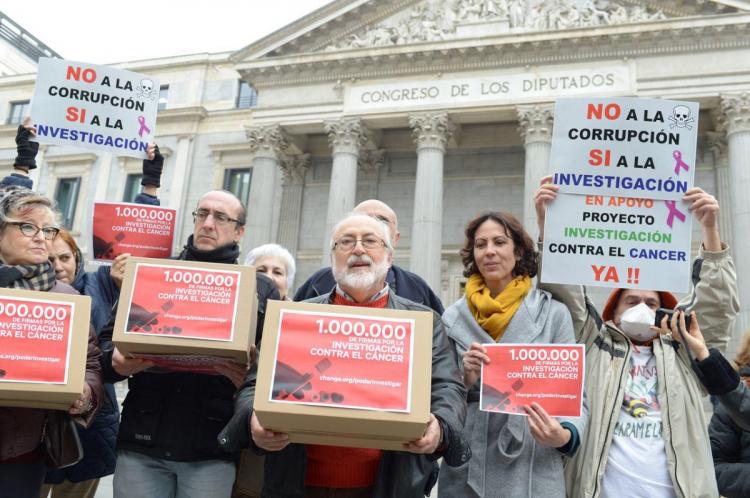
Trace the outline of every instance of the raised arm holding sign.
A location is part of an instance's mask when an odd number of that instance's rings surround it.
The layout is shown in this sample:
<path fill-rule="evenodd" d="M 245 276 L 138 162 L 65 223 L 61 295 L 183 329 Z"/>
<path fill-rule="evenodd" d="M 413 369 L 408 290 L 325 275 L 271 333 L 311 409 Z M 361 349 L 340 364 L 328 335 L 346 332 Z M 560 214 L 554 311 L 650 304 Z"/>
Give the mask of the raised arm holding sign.
<path fill-rule="evenodd" d="M 155 135 L 159 88 L 158 80 L 148 76 L 107 66 L 89 64 L 50 58 L 40 58 L 31 113 L 37 129 L 37 138 L 40 142 L 81 147 L 111 152 L 115 154 L 143 158 L 147 157 L 147 147 Z"/>
<path fill-rule="evenodd" d="M 586 384 L 592 421 L 583 437 L 580 450 L 565 467 L 568 496 L 585 496 L 625 489 L 638 489 L 649 495 L 678 493 L 687 496 L 717 496 L 716 484 L 708 443 L 701 394 L 685 347 L 668 335 L 653 328 L 657 308 L 677 308 L 678 300 L 666 289 L 685 288 L 689 272 L 689 245 L 669 250 L 657 247 L 667 238 L 684 231 L 693 217 L 702 225 L 703 243 L 692 269 L 692 289 L 681 305 L 692 307 L 709 344 L 725 345 L 738 309 L 735 271 L 726 246 L 720 242 L 717 220 L 719 205 L 713 197 L 681 178 L 695 161 L 683 140 L 675 151 L 674 144 L 662 143 L 664 150 L 653 153 L 655 169 L 641 177 L 657 181 L 659 164 L 671 169 L 662 180 L 671 176 L 679 191 L 650 192 L 656 198 L 621 197 L 621 191 L 590 191 L 570 195 L 571 185 L 553 185 L 550 177 L 544 179 L 534 198 L 545 256 L 539 286 L 567 305 L 571 313 L 577 340 L 586 346 Z M 615 226 L 585 226 L 583 233 L 591 239 L 580 244 L 597 249 L 607 247 L 606 255 L 612 262 L 608 265 L 597 262 L 597 253 L 572 256 L 600 269 L 601 285 L 615 287 L 600 315 L 588 298 L 584 286 L 569 284 L 590 281 L 570 273 L 564 277 L 554 266 L 570 266 L 568 260 L 551 257 L 561 243 L 561 230 L 579 229 L 585 215 L 592 224 L 607 217 Z M 627 247 L 628 264 L 634 271 L 644 265 L 636 259 L 653 251 L 660 263 L 640 272 L 623 271 L 617 266 L 618 247 Z M 634 230 L 626 224 L 616 225 L 621 218 L 640 217 L 642 226 Z M 691 130 L 681 111 L 673 130 L 679 133 Z M 646 251 L 632 254 L 629 245 L 653 246 Z M 671 105 L 675 103 L 652 105 L 650 101 L 632 107 Z M 679 254 L 680 260 L 672 264 L 672 256 Z M 674 280 L 675 270 L 684 274 Z M 627 170 L 618 181 L 631 175 Z M 545 280 L 549 273 L 558 277 Z M 570 209 L 577 201 L 579 209 Z M 607 450 L 604 441 L 612 441 Z"/>

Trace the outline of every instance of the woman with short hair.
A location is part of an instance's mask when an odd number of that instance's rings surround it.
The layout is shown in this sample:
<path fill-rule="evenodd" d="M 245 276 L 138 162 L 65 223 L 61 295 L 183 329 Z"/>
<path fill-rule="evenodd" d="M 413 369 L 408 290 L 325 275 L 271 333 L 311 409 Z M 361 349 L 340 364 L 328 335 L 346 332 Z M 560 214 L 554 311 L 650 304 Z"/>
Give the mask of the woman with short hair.
<path fill-rule="evenodd" d="M 56 223 L 51 201 L 45 197 L 26 189 L 16 189 L 3 193 L 0 203 L 0 287 L 24 289 L 45 292 L 56 292 L 70 294 L 79 294 L 71 287 L 56 280 L 54 269 L 48 260 L 49 254 L 49 243 L 55 239 L 59 230 Z M 61 427 L 68 423 L 68 416 L 54 416 L 53 410 L 9 407 L 0 407 L 0 496 L 18 498 L 38 498 L 46 469 L 42 442 L 44 433 L 60 432 L 71 436 L 63 440 L 62 445 L 67 448 L 77 446 L 77 435 L 66 432 Z M 86 427 L 91 423 L 103 398 L 100 361 L 100 352 L 96 346 L 94 332 L 90 327 L 84 390 L 67 413 L 78 423 Z"/>
<path fill-rule="evenodd" d="M 479 411 L 480 375 L 482 364 L 490 361 L 484 344 L 499 343 L 575 343 L 571 317 L 566 307 L 561 303 L 552 299 L 549 293 L 532 288 L 532 278 L 537 274 L 537 257 L 533 242 L 515 217 L 507 213 L 489 212 L 475 218 L 467 224 L 465 244 L 460 252 L 464 266 L 464 275 L 468 278 L 464 296 L 446 310 L 443 317 L 448 335 L 453 338 L 457 353 L 461 357 L 464 383 L 468 390 L 468 410 L 463 435 L 471 445 L 472 457 L 465 465 L 457 467 L 442 466 L 439 477 L 438 494 L 442 497 L 488 498 L 497 497 L 565 497 L 564 460 L 577 450 L 587 417 L 585 406 L 581 417 L 569 418 L 551 417 L 537 402 L 523 407 L 525 416 Z"/>
<path fill-rule="evenodd" d="M 281 296 L 282 300 L 291 300 L 289 296 L 294 280 L 296 269 L 295 261 L 290 252 L 285 248 L 277 244 L 265 244 L 252 249 L 248 254 L 245 260 L 245 265 L 254 266 L 258 272 L 265 274 L 273 280 L 277 287 Z"/>

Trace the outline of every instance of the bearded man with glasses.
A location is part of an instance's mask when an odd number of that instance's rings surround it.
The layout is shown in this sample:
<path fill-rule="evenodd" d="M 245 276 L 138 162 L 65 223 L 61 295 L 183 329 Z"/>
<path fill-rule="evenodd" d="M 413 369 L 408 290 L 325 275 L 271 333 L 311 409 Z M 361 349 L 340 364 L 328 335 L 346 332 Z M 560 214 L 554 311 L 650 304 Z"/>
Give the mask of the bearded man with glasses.
<path fill-rule="evenodd" d="M 446 465 L 462 465 L 470 458 L 470 451 L 461 434 L 466 411 L 466 394 L 457 361 L 440 316 L 433 311 L 431 408 L 430 421 L 422 437 L 405 445 L 402 451 L 390 451 L 317 445 L 290 444 L 287 435 L 264 429 L 252 411 L 257 370 L 253 365 L 235 401 L 235 416 L 220 436 L 223 446 L 232 451 L 248 447 L 265 455 L 264 483 L 261 495 L 265 497 L 306 498 L 324 497 L 361 498 L 412 497 L 428 495 L 437 478 L 437 460 L 442 456 Z M 312 303 L 409 310 L 432 311 L 427 307 L 396 295 L 387 283 L 386 276 L 391 266 L 393 249 L 387 225 L 372 216 L 352 213 L 334 227 L 331 238 L 331 259 L 336 288 L 323 295 L 307 301 Z"/>
<path fill-rule="evenodd" d="M 123 357 L 110 343 L 101 345 L 105 356 L 105 378 L 111 381 L 128 379 L 129 391 L 124 403 L 118 442 L 118 456 L 114 479 L 114 498 L 217 498 L 230 496 L 235 476 L 234 455 L 219 448 L 217 436 L 232 416 L 234 394 L 246 375 L 248 365 L 216 366 L 217 376 L 186 372 L 168 373 L 152 373 L 147 370 L 151 365 L 148 361 Z M 217 190 L 203 194 L 193 212 L 194 230 L 177 259 L 213 263 L 237 264 L 240 251 L 238 244 L 245 231 L 246 210 L 241 201 L 230 192 Z M 260 342 L 267 299 L 280 299 L 279 295 L 271 279 L 259 273 L 257 277 L 258 312 L 256 342 Z M 102 337 L 111 340 L 111 325 L 102 332 Z"/>
<path fill-rule="evenodd" d="M 437 295 L 421 277 L 391 262 L 386 274 L 386 281 L 394 293 L 411 301 L 427 306 L 442 316 L 444 310 L 443 305 Z M 394 251 L 400 239 L 397 215 L 388 205 L 378 199 L 370 199 L 362 202 L 354 208 L 353 213 L 368 215 L 384 223 L 388 228 L 390 246 Z M 294 301 L 301 301 L 325 294 L 333 290 L 336 284 L 332 268 L 326 267 L 317 271 L 300 286 L 294 296 Z"/>

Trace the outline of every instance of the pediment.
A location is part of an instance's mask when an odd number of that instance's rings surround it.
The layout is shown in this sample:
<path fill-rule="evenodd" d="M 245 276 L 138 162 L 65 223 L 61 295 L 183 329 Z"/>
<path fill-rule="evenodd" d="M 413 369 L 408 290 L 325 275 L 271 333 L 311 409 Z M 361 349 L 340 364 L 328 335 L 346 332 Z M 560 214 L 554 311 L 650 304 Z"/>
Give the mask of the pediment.
<path fill-rule="evenodd" d="M 520 34 L 561 31 L 585 28 L 595 29 L 621 25 L 654 22 L 676 18 L 750 12 L 750 2 L 743 1 L 633 0 L 336 0 L 294 23 L 235 53 L 232 58 L 237 62 L 248 62 L 259 59 L 280 58 L 309 53 L 366 50 L 383 47 L 479 38 L 516 33 Z"/>

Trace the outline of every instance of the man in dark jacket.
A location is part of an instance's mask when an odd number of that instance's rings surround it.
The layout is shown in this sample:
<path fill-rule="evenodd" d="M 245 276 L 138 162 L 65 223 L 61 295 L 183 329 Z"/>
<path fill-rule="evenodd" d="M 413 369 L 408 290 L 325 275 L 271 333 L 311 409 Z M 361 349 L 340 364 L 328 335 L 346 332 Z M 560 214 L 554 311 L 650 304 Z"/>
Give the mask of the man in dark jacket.
<path fill-rule="evenodd" d="M 222 447 L 232 451 L 248 446 L 255 451 L 266 455 L 262 496 L 270 498 L 296 498 L 324 496 L 369 497 L 415 497 L 428 494 L 434 482 L 437 458 L 443 457 L 447 465 L 462 465 L 471 455 L 461 436 L 466 410 L 466 391 L 461 380 L 457 361 L 439 315 L 433 313 L 432 370 L 430 421 L 422 437 L 404 446 L 404 451 L 387 451 L 314 445 L 290 444 L 286 434 L 276 433 L 263 428 L 252 410 L 257 372 L 257 365 L 252 366 L 235 402 L 235 416 L 219 437 Z M 353 214 L 343 220 L 334 228 L 332 240 L 332 258 L 335 289 L 322 296 L 309 300 L 316 303 L 430 311 L 427 307 L 396 296 L 385 280 L 392 256 L 392 246 L 386 225 L 369 216 Z"/>
<path fill-rule="evenodd" d="M 188 498 L 229 497 L 236 472 L 232 455 L 219 449 L 216 437 L 232 416 L 234 394 L 248 370 L 246 365 L 216 368 L 218 376 L 193 373 L 152 373 L 146 370 L 151 364 L 146 361 L 124 357 L 116 348 L 104 347 L 105 353 L 111 360 L 104 374 L 119 381 L 128 377 L 129 392 L 124 402 L 118 442 L 118 457 L 114 480 L 114 498 L 157 498 L 178 496 Z M 178 259 L 214 263 L 236 264 L 239 254 L 238 243 L 244 233 L 245 208 L 234 195 L 226 191 L 211 191 L 201 197 L 193 214 L 194 230 Z M 258 308 L 258 325 L 256 340 L 260 340 L 265 308 L 267 299 L 279 299 L 278 292 L 270 279 L 258 273 L 257 278 Z"/>
<path fill-rule="evenodd" d="M 392 264 L 387 273 L 386 280 L 392 291 L 397 295 L 426 306 L 432 309 L 440 315 L 445 311 L 439 298 L 421 277 L 398 266 Z M 401 236 L 398 230 L 398 220 L 396 214 L 387 204 L 375 199 L 371 199 L 362 202 L 354 208 L 353 212 L 365 214 L 380 220 L 387 225 L 391 236 L 391 244 L 394 250 Z M 313 274 L 297 291 L 294 297 L 294 301 L 302 301 L 331 292 L 336 284 L 331 268 L 325 267 Z"/>

